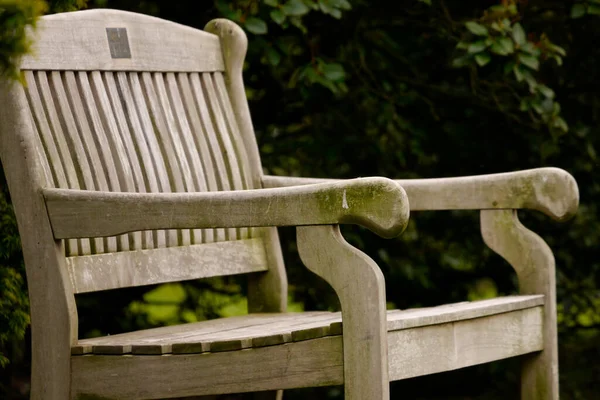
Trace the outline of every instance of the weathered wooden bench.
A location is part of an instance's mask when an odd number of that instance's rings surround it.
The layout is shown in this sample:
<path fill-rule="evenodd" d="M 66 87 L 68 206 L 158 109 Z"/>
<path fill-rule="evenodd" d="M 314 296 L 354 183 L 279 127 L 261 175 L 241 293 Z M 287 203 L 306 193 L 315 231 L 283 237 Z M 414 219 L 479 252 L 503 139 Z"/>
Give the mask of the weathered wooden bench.
<path fill-rule="evenodd" d="M 372 178 L 332 181 L 263 175 L 243 85 L 242 68 L 247 42 L 241 29 L 227 20 L 211 21 L 204 32 L 143 15 L 109 10 L 94 10 L 48 16 L 39 21 L 33 54 L 21 60 L 26 86 L 4 81 L 0 93 L 0 152 L 17 218 L 25 258 L 32 317 L 32 399 L 151 399 L 261 391 L 274 398 L 289 388 L 344 384 L 347 400 L 389 399 L 388 382 L 523 355 L 523 399 L 558 399 L 554 260 L 551 251 L 539 237 L 519 224 L 515 209 L 536 209 L 560 221 L 572 216 L 578 205 L 578 191 L 574 179 L 563 170 L 548 168 L 487 176 L 407 181 Z M 402 233 L 410 210 L 481 209 L 481 229 L 486 243 L 516 268 L 522 295 L 408 311 L 386 311 L 383 275 L 371 258 L 344 242 L 337 224 L 360 224 L 387 238 Z M 111 289 L 248 272 L 250 315 L 80 340 L 75 294 Z M 316 312 L 286 313 L 287 283 L 275 226 L 297 226 L 298 250 L 306 266 L 331 284 L 341 301 L 342 313 Z"/>

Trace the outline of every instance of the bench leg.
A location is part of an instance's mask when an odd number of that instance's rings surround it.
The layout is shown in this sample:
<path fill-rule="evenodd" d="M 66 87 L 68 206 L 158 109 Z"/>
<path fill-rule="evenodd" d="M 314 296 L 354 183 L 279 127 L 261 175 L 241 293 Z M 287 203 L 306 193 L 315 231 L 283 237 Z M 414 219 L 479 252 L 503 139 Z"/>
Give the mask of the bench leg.
<path fill-rule="evenodd" d="M 552 359 L 552 351 L 546 349 L 542 352 L 525 356 L 522 364 L 521 381 L 521 400 L 559 400 L 558 385 L 558 361 Z"/>
<path fill-rule="evenodd" d="M 329 283 L 339 297 L 342 310 L 344 366 L 344 388 L 346 400 L 389 400 L 387 325 L 384 276 L 376 263 L 366 255 L 346 242 L 339 231 L 339 226 L 297 226 L 297 241 L 299 254 L 306 267 Z"/>
<path fill-rule="evenodd" d="M 555 276 L 555 261 L 551 250 L 543 239 L 520 223 L 516 211 L 510 210 L 483 210 L 481 214 L 481 230 L 484 241 L 492 250 L 507 260 L 516 271 L 519 283 L 520 294 L 541 294 L 545 295 L 543 332 L 544 338 L 544 351 L 528 355 L 524 357 L 521 376 L 521 400 L 559 400 L 557 334 Z"/>

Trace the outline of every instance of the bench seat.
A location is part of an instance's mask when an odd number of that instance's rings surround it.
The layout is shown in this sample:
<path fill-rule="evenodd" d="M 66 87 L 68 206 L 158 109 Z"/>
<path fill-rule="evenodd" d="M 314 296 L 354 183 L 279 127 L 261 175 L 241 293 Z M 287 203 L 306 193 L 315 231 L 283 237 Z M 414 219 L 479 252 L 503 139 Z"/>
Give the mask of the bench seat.
<path fill-rule="evenodd" d="M 251 390 L 255 391 L 343 384 L 343 356 L 341 315 L 337 312 L 255 314 L 145 330 L 78 341 L 72 348 L 74 394 L 116 399 L 169 398 L 169 393 L 220 394 Z M 452 304 L 426 308 L 387 311 L 387 320 L 390 381 L 455 369 L 543 350 L 543 315 L 544 295 L 526 295 Z M 142 377 L 131 373 L 142 366 L 149 372 Z M 126 382 L 135 376 L 145 382 L 136 382 L 135 389 Z M 166 376 L 159 372 L 165 368 L 178 373 Z"/>

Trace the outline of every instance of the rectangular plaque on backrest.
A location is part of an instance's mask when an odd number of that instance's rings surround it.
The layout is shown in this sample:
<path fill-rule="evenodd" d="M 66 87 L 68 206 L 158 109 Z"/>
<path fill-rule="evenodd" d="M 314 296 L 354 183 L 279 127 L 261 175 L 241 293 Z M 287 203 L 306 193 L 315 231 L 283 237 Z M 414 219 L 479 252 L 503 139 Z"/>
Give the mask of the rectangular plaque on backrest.
<path fill-rule="evenodd" d="M 131 54 L 127 32 L 127 28 L 108 28 L 107 26 L 106 30 L 107 36 L 110 52 L 112 58 L 131 58 Z"/>

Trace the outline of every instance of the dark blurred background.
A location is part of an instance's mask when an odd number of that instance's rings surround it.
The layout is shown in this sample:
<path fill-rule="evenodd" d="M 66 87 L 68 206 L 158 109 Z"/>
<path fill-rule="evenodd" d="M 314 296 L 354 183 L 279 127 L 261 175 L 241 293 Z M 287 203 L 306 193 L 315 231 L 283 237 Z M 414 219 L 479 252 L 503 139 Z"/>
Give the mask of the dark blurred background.
<path fill-rule="evenodd" d="M 200 28 L 215 16 L 236 20 L 248 32 L 249 48 L 244 79 L 266 174 L 345 178 L 374 175 L 398 178 L 424 178 L 482 174 L 548 166 L 560 167 L 574 175 L 579 185 L 582 203 L 575 219 L 561 225 L 535 212 L 522 212 L 522 221 L 548 241 L 556 256 L 559 330 L 561 399 L 600 399 L 600 237 L 598 207 L 600 187 L 596 146 L 600 146 L 600 66 L 600 1 L 496 0 L 290 0 L 141 1 L 123 0 L 0 0 L 0 68 L 16 77 L 11 57 L 27 49 L 22 37 L 10 38 L 39 14 L 103 7 L 140 12 Z M 478 212 L 413 212 L 408 230 L 398 239 L 385 240 L 359 228 L 343 228 L 347 239 L 375 259 L 385 273 L 389 306 L 402 309 L 493 297 L 517 291 L 516 277 L 509 265 L 485 247 L 479 232 Z M 244 281 L 232 277 L 78 296 L 81 337 L 87 337 L 245 313 Z M 17 230 L 6 185 L 2 182 L 0 202 L 0 399 L 28 399 L 29 350 L 27 293 Z M 392 383 L 392 399 L 518 399 L 519 360 L 507 360 L 488 365 Z M 293 229 L 280 230 L 290 284 L 289 310 L 336 310 L 339 306 L 332 290 L 302 266 L 297 256 Z M 285 399 L 341 399 L 341 387 L 286 391 Z"/>

